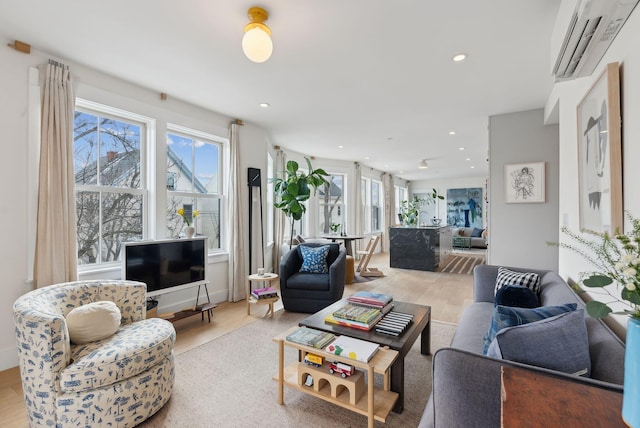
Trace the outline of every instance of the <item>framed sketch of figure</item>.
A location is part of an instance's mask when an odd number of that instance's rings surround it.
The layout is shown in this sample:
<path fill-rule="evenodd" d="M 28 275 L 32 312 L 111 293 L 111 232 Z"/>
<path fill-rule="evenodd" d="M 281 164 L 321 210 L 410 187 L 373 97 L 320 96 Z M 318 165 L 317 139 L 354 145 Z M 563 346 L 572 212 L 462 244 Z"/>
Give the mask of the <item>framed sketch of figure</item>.
<path fill-rule="evenodd" d="M 621 139 L 621 126 L 619 80 L 619 64 L 610 62 L 577 106 L 579 189 L 579 205 L 580 229 L 601 233 L 605 232 L 614 233 L 617 228 L 621 230 L 623 221 L 622 204 Z"/>
<path fill-rule="evenodd" d="M 506 203 L 545 203 L 545 162 L 527 162 L 529 163 L 505 164 L 505 199 Z"/>

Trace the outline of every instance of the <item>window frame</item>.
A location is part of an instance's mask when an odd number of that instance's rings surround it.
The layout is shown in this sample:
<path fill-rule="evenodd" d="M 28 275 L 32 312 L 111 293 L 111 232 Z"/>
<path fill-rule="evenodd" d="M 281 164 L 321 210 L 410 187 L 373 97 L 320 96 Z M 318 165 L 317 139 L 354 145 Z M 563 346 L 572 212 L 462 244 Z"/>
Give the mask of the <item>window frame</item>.
<path fill-rule="evenodd" d="M 149 207 L 152 206 L 153 183 L 150 179 L 150 167 L 149 150 L 150 142 L 154 140 L 155 120 L 147 116 L 81 98 L 76 96 L 74 111 L 96 116 L 129 123 L 140 126 L 140 187 L 136 189 L 99 185 L 82 185 L 74 184 L 74 194 L 77 202 L 77 194 L 84 191 L 98 194 L 101 201 L 103 193 L 125 193 L 142 196 L 142 240 L 149 235 L 150 225 L 149 221 L 150 211 Z M 103 269 L 120 268 L 121 260 L 102 262 L 102 233 L 103 227 L 102 206 L 99 211 L 98 223 L 99 231 L 98 258 L 100 262 L 85 264 L 79 263 L 79 258 L 76 259 L 79 274 Z M 100 147 L 98 147 L 98 160 L 100 157 Z"/>
<path fill-rule="evenodd" d="M 211 236 L 209 240 L 208 254 L 218 253 L 226 251 L 225 245 L 224 232 L 224 227 L 226 220 L 223 216 L 225 212 L 226 200 L 224 193 L 224 179 L 225 171 L 224 169 L 225 147 L 226 140 L 216 135 L 168 122 L 165 131 L 165 138 L 168 139 L 170 134 L 195 141 L 199 140 L 209 144 L 213 144 L 218 147 L 217 184 L 217 191 L 213 193 L 197 193 L 193 187 L 191 192 L 183 191 L 173 191 L 164 186 L 165 196 L 165 210 L 168 210 L 168 202 L 171 196 L 182 198 L 217 200 L 219 208 L 218 231 L 218 247 L 211 248 L 212 243 Z M 169 172 L 167 167 L 168 159 L 166 156 L 168 144 L 165 144 L 165 162 L 163 163 L 165 182 Z M 167 239 L 176 239 L 178 238 L 168 236 L 169 231 L 166 223 L 167 219 L 165 215 L 164 222 L 164 232 Z M 192 167 L 195 162 L 195 155 L 192 148 Z M 159 218 L 160 214 L 156 212 L 156 217 Z M 199 209 L 197 204 L 195 204 L 195 209 Z M 198 229 L 196 226 L 196 233 Z"/>

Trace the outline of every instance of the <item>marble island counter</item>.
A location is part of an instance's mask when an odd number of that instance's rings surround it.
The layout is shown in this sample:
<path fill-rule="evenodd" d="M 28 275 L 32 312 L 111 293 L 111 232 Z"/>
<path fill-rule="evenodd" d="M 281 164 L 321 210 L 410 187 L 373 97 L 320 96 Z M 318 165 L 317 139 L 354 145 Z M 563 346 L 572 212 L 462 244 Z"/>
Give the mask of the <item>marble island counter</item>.
<path fill-rule="evenodd" d="M 445 262 L 451 253 L 452 249 L 452 242 L 451 227 L 447 226 L 431 226 L 417 227 L 403 226 L 403 227 L 390 227 L 390 267 L 428 271 L 434 271 Z"/>

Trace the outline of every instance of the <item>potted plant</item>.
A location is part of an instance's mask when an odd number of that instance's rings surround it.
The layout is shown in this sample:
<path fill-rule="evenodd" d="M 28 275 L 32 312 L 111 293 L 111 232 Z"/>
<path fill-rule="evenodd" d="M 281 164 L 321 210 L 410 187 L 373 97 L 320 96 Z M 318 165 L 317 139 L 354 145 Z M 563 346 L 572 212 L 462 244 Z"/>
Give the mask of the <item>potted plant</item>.
<path fill-rule="evenodd" d="M 290 228 L 291 232 L 289 241 L 290 249 L 293 239 L 294 222 L 300 220 L 306 211 L 306 207 L 303 203 L 311 197 L 311 189 L 315 193 L 318 187 L 328 182 L 324 177 L 329 175 L 322 169 L 313 169 L 310 160 L 305 157 L 307 163 L 308 169 L 307 173 L 298 170 L 299 166 L 297 162 L 291 160 L 287 162 L 286 169 L 284 173 L 285 177 L 276 177 L 269 180 L 274 183 L 274 190 L 277 200 L 274 204 L 275 207 L 281 209 L 285 215 L 290 219 Z"/>
<path fill-rule="evenodd" d="M 409 226 L 413 226 L 417 225 L 421 205 L 429 205 L 439 200 L 444 200 L 443 196 L 438 194 L 437 190 L 433 188 L 431 193 L 427 194 L 425 198 L 420 198 L 414 195 L 412 200 L 410 201 L 405 200 L 401 202 L 400 209 L 400 215 L 403 225 Z"/>
<path fill-rule="evenodd" d="M 603 318 L 611 314 L 620 314 L 629 316 L 626 335 L 625 369 L 622 417 L 629 426 L 640 426 L 640 409 L 637 404 L 640 399 L 640 360 L 635 352 L 640 346 L 640 221 L 627 212 L 627 216 L 632 225 L 632 230 L 626 234 L 617 231 L 611 237 L 607 232 L 601 233 L 586 231 L 582 234 L 574 232 L 565 227 L 560 230 L 572 241 L 559 243 L 549 242 L 548 244 L 568 249 L 578 254 L 595 267 L 594 271 L 581 273 L 580 283 L 592 291 L 592 300 L 586 303 L 587 314 L 595 318 Z M 617 290 L 607 287 L 615 284 Z M 597 296 L 603 296 L 600 300 Z"/>

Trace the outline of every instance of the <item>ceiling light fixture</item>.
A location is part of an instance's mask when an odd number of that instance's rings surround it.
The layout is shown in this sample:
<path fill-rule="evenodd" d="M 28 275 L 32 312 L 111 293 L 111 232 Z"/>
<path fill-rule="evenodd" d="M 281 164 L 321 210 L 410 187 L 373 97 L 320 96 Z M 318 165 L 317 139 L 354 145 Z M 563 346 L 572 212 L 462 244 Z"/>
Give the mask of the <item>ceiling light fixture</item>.
<path fill-rule="evenodd" d="M 421 169 L 427 169 L 428 167 L 428 165 L 426 159 L 423 159 L 419 164 L 418 168 Z"/>
<path fill-rule="evenodd" d="M 244 29 L 245 33 L 242 40 L 242 48 L 244 53 L 248 59 L 256 63 L 261 63 L 267 61 L 270 57 L 273 50 L 273 46 L 271 38 L 271 31 L 269 27 L 263 23 L 268 19 L 268 12 L 262 8 L 258 7 L 252 7 L 248 9 L 248 16 L 251 21 Z"/>
<path fill-rule="evenodd" d="M 453 131 L 449 131 L 449 135 L 455 135 L 456 133 L 456 132 L 452 130 Z"/>
<path fill-rule="evenodd" d="M 459 53 L 459 54 L 454 55 L 452 59 L 455 62 L 460 62 L 466 59 L 467 55 L 463 53 Z"/>
<path fill-rule="evenodd" d="M 271 106 L 270 105 L 269 103 L 260 103 L 259 106 L 263 108 L 267 108 Z"/>

